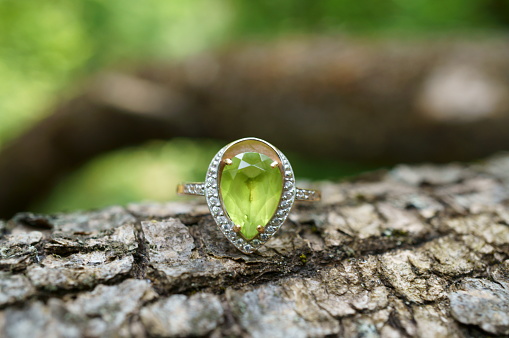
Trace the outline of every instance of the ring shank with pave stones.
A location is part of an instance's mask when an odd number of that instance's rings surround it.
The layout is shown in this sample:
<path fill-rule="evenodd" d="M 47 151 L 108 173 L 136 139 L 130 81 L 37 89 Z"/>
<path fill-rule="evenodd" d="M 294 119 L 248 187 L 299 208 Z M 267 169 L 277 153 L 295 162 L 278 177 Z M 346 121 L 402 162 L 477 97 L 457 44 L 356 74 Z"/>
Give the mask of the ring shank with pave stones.
<path fill-rule="evenodd" d="M 245 138 L 233 142 L 222 148 L 214 157 L 210 163 L 204 183 L 192 183 L 178 184 L 177 189 L 178 194 L 205 196 L 212 215 L 219 228 L 228 240 L 238 249 L 244 253 L 252 253 L 266 243 L 279 229 L 286 219 L 295 201 L 320 201 L 320 192 L 314 190 L 295 188 L 295 179 L 291 165 L 282 152 L 267 142 L 256 138 Z"/>

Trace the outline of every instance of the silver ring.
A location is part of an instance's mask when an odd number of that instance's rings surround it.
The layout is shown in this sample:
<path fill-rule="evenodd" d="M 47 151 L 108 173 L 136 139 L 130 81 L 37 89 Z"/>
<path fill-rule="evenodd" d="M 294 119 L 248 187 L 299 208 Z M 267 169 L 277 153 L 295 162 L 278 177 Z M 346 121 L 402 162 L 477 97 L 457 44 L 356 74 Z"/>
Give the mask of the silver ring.
<path fill-rule="evenodd" d="M 320 191 L 299 188 L 295 187 L 295 179 L 292 167 L 283 153 L 275 147 L 263 140 L 256 138 L 243 138 L 226 145 L 216 154 L 209 165 L 205 181 L 201 183 L 185 183 L 177 185 L 177 194 L 205 196 L 210 211 L 217 225 L 224 235 L 237 249 L 247 254 L 252 253 L 262 246 L 275 235 L 288 216 L 295 201 L 320 201 Z"/>

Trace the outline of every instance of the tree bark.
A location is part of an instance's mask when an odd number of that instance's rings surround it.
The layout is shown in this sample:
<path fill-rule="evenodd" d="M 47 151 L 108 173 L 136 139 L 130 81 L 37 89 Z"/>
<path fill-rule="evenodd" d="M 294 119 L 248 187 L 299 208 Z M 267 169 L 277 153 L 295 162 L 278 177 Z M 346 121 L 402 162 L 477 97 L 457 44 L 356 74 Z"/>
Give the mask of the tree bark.
<path fill-rule="evenodd" d="M 473 165 L 399 166 L 391 170 L 371 173 L 340 183 L 323 182 L 318 185 L 323 191 L 323 202 L 314 204 L 297 204 L 280 232 L 256 254 L 245 255 L 235 249 L 220 233 L 202 201 L 116 206 L 101 210 L 52 215 L 19 214 L 9 221 L 0 222 L 0 335 L 7 337 L 48 337 L 185 336 L 320 337 L 324 336 L 447 337 L 508 335 L 509 329 L 509 155 L 501 155 Z"/>

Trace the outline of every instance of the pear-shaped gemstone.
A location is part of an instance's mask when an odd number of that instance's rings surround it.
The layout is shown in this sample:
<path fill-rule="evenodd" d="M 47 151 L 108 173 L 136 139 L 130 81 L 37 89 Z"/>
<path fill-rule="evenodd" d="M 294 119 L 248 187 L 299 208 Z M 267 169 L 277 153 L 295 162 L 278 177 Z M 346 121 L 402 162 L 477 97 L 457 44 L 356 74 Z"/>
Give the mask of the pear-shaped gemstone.
<path fill-rule="evenodd" d="M 263 230 L 274 214 L 280 201 L 283 186 L 281 173 L 278 167 L 272 167 L 271 165 L 274 161 L 268 156 L 255 152 L 245 152 L 237 155 L 231 159 L 231 164 L 224 166 L 221 177 L 220 184 L 220 191 L 225 208 L 230 218 L 236 226 L 240 226 L 240 232 L 245 239 L 250 240 L 257 236 L 259 232 L 257 228 L 261 226 Z"/>

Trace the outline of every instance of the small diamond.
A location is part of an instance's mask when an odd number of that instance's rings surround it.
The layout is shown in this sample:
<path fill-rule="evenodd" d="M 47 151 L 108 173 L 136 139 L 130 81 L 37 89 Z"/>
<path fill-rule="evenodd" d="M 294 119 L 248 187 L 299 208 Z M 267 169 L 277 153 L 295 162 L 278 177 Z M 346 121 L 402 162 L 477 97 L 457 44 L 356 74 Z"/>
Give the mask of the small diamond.
<path fill-rule="evenodd" d="M 255 248 L 261 244 L 260 240 L 256 239 L 255 239 L 250 242 Z"/>
<path fill-rule="evenodd" d="M 212 177 L 209 176 L 207 179 L 207 182 L 208 186 L 215 187 L 216 180 Z"/>
<path fill-rule="evenodd" d="M 279 210 L 277 213 L 277 216 L 282 217 L 284 217 L 287 213 L 288 209 L 281 209 L 283 210 Z"/>
<path fill-rule="evenodd" d="M 244 251 L 249 252 L 252 250 L 252 246 L 248 244 L 244 246 Z"/>
<path fill-rule="evenodd" d="M 272 224 L 276 226 L 281 224 L 283 221 L 283 219 L 281 218 L 275 217 L 272 222 Z"/>
<path fill-rule="evenodd" d="M 292 201 L 290 200 L 286 200 L 281 203 L 281 207 L 286 208 L 290 207 L 292 203 Z"/>
<path fill-rule="evenodd" d="M 269 239 L 269 235 L 265 233 L 261 233 L 263 234 L 260 234 L 260 239 L 264 241 L 268 240 Z"/>
<path fill-rule="evenodd" d="M 213 207 L 212 210 L 213 214 L 216 215 L 223 215 L 223 212 L 221 208 L 217 207 Z"/>
<path fill-rule="evenodd" d="M 290 192 L 285 192 L 283 195 L 283 199 L 286 200 L 288 200 L 292 198 L 293 194 Z"/>

